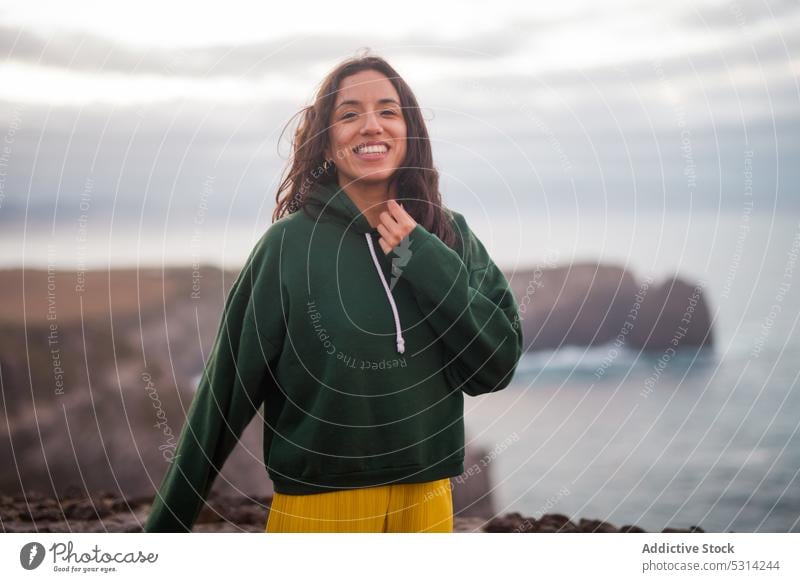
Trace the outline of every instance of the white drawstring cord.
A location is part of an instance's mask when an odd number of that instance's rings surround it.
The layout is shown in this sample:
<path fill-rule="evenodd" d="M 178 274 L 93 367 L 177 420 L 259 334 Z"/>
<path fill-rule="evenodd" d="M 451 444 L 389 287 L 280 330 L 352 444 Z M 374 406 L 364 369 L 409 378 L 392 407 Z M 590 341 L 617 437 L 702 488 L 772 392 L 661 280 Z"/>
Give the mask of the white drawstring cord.
<path fill-rule="evenodd" d="M 404 352 L 404 340 L 402 336 L 399 316 L 393 296 L 386 281 L 375 252 L 373 242 L 370 233 L 365 233 L 365 234 L 374 264 L 379 275 L 385 291 L 389 300 L 395 320 L 397 349 L 398 353 L 403 354 Z"/>

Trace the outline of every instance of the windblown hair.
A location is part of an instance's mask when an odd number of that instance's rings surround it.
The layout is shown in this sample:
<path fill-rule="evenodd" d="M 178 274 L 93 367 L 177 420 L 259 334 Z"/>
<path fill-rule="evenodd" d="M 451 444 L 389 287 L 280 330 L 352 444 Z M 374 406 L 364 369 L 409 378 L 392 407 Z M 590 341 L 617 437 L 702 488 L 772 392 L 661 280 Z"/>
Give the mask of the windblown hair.
<path fill-rule="evenodd" d="M 272 222 L 304 208 L 308 190 L 316 183 L 327 184 L 338 183 L 336 165 L 325 158 L 325 151 L 329 143 L 328 131 L 338 90 L 346 77 L 367 70 L 374 70 L 386 76 L 398 93 L 407 129 L 407 144 L 405 160 L 392 176 L 389 183 L 396 183 L 398 196 L 402 198 L 404 209 L 427 230 L 440 238 L 448 246 L 454 249 L 460 240 L 443 207 L 438 187 L 439 175 L 433 164 L 432 151 L 427 129 L 416 98 L 408 85 L 382 57 L 368 55 L 351 58 L 340 63 L 322 81 L 312 104 L 304 107 L 292 118 L 301 116 L 292 143 L 292 150 L 283 179 L 276 194 L 276 206 L 272 218 Z"/>

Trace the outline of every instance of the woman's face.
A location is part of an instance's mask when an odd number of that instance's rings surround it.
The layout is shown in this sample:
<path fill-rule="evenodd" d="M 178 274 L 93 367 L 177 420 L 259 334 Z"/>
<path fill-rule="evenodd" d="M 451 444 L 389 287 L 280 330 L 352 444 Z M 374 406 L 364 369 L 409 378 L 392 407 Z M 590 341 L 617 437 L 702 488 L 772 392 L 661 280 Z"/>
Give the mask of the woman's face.
<path fill-rule="evenodd" d="M 329 148 L 326 152 L 327 159 L 333 159 L 338 170 L 340 186 L 355 182 L 361 184 L 386 182 L 404 162 L 406 154 L 406 124 L 397 91 L 387 77 L 378 71 L 366 70 L 344 78 L 337 94 L 328 130 Z"/>

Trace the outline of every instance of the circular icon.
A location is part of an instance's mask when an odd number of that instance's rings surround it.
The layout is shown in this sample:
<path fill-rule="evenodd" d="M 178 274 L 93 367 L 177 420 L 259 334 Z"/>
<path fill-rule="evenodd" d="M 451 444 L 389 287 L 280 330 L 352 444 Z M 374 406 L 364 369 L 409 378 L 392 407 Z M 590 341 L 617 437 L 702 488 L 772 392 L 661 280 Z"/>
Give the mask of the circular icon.
<path fill-rule="evenodd" d="M 37 542 L 29 542 L 23 546 L 20 552 L 20 562 L 23 568 L 27 570 L 32 570 L 38 567 L 44 559 L 45 555 L 45 549 L 43 545 Z"/>

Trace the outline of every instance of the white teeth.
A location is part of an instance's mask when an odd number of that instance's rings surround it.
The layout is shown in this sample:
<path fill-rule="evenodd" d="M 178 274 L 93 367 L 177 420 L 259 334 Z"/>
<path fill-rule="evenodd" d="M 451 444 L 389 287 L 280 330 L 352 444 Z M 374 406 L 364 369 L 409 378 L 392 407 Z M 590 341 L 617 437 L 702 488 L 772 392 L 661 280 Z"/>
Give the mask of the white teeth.
<path fill-rule="evenodd" d="M 387 151 L 387 147 L 384 145 L 372 145 L 368 146 L 361 146 L 356 149 L 356 153 L 383 153 Z"/>

